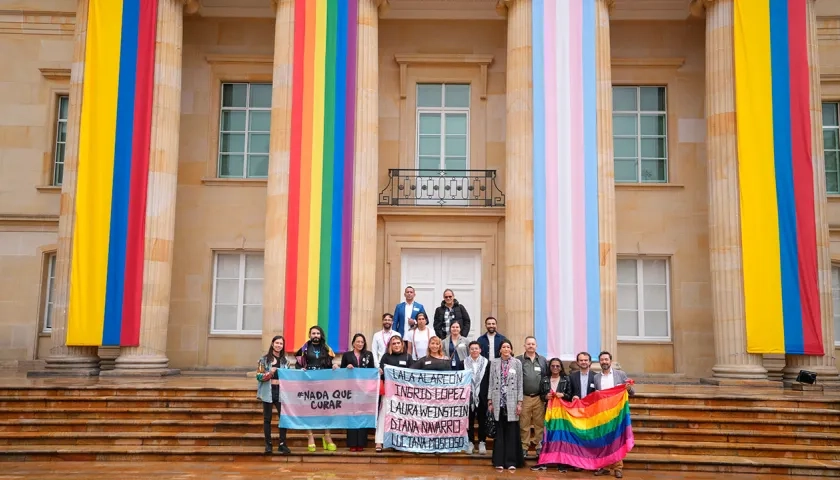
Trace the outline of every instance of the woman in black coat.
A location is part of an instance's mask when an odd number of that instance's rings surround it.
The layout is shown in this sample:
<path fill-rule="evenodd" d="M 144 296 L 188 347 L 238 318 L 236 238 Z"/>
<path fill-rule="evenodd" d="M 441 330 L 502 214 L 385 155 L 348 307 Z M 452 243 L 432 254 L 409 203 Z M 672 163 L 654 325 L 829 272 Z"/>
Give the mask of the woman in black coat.
<path fill-rule="evenodd" d="M 367 348 L 365 335 L 358 333 L 353 336 L 352 344 L 353 350 L 346 352 L 342 355 L 340 367 L 349 369 L 358 368 L 376 368 L 373 355 Z M 359 452 L 363 451 L 367 444 L 367 429 L 347 429 L 347 444 L 351 452 Z"/>

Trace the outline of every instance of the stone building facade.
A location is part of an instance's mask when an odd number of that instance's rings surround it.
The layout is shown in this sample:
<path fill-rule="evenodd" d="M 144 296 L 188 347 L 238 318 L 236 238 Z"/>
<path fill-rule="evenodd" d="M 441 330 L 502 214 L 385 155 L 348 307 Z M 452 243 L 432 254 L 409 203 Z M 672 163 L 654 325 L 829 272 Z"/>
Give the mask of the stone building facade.
<path fill-rule="evenodd" d="M 171 367 L 184 369 L 250 367 L 282 322 L 283 218 L 287 200 L 282 167 L 274 164 L 287 153 L 289 112 L 275 99 L 289 95 L 292 0 L 160 0 L 152 151 L 141 346 L 119 350 L 66 346 L 66 313 L 87 11 L 87 0 L 1 0 L 0 5 L 0 56 L 7 66 L 0 74 L 0 354 L 5 366 L 45 359 L 47 370 L 93 371 L 102 363 L 156 375 Z M 820 145 L 817 213 L 820 223 L 825 357 L 763 357 L 746 353 L 739 267 L 731 0 L 594 0 L 599 10 L 599 67 L 600 134 L 599 153 L 615 159 L 614 178 L 605 178 L 599 197 L 614 206 L 614 218 L 600 218 L 601 228 L 614 231 L 614 242 L 602 247 L 602 262 L 615 262 L 615 277 L 604 276 L 605 320 L 603 343 L 629 372 L 734 379 L 789 378 L 804 367 L 837 381 L 835 345 L 840 285 L 840 3 L 808 0 L 814 145 Z M 496 315 L 501 330 L 518 341 L 533 330 L 533 261 L 524 245 L 532 241 L 529 171 L 521 163 L 531 155 L 530 99 L 530 0 L 359 0 L 354 268 L 351 313 L 352 330 L 373 334 L 382 312 L 391 311 L 410 282 L 426 307 L 440 303 L 443 288 L 452 287 L 477 320 Z M 478 180 L 485 189 L 474 201 L 430 197 L 395 203 L 391 196 L 399 182 L 415 182 L 421 164 L 424 169 L 481 171 Z M 613 129 L 609 108 L 615 118 L 653 119 L 659 126 L 650 136 L 660 150 L 658 168 L 642 168 L 641 135 L 625 135 Z M 271 120 L 228 129 L 225 119 L 238 113 Z M 231 156 L 229 147 L 247 136 L 258 139 L 246 154 Z M 423 125 L 431 118 L 435 124 L 451 119 L 452 131 Z M 440 151 L 424 152 L 426 140 Z"/>

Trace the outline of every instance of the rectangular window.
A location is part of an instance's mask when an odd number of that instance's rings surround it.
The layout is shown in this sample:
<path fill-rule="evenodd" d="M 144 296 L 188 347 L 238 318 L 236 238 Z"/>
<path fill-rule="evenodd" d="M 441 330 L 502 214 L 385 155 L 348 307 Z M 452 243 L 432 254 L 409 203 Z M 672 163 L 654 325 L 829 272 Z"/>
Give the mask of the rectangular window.
<path fill-rule="evenodd" d="M 670 297 L 668 260 L 661 258 L 629 258 L 617 260 L 617 272 L 618 336 L 619 340 L 670 340 Z"/>
<path fill-rule="evenodd" d="M 63 181 L 63 175 L 67 133 L 67 124 L 69 105 L 69 96 L 64 95 L 57 97 L 57 105 L 56 124 L 54 146 L 52 177 L 52 186 L 61 186 Z"/>
<path fill-rule="evenodd" d="M 833 265 L 831 271 L 832 275 L 831 277 L 833 309 L 833 316 L 835 331 L 835 345 L 840 347 L 840 267 Z"/>
<path fill-rule="evenodd" d="M 267 83 L 223 83 L 222 87 L 220 121 L 218 172 L 219 178 L 266 178 L 268 173 L 272 85 Z"/>
<path fill-rule="evenodd" d="M 264 257 L 262 253 L 217 253 L 215 256 L 212 319 L 212 333 L 227 333 L 260 334 L 262 330 L 263 265 Z"/>
<path fill-rule="evenodd" d="M 417 168 L 424 171 L 421 175 L 437 175 L 439 170 L 447 170 L 446 175 L 463 176 L 469 167 L 469 134 L 470 84 L 417 84 Z"/>
<path fill-rule="evenodd" d="M 649 86 L 613 86 L 613 128 L 615 183 L 664 183 L 668 181 L 667 162 L 667 103 L 665 87 Z"/>
<path fill-rule="evenodd" d="M 840 103 L 836 102 L 827 102 L 822 104 L 824 148 L 825 162 L 826 188 L 827 194 L 840 194 L 840 158 L 840 121 L 838 121 Z"/>
<path fill-rule="evenodd" d="M 44 292 L 44 299 L 43 322 L 42 331 L 46 333 L 51 332 L 53 310 L 55 291 L 55 275 L 56 253 L 51 253 L 47 255 L 46 264 L 46 274 L 44 277 L 46 282 Z"/>

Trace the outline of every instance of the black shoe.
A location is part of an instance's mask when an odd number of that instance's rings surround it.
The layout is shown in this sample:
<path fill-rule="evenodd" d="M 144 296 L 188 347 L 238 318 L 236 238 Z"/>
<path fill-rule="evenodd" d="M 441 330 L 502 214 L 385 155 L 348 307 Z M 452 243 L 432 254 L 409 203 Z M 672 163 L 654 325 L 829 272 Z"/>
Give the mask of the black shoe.
<path fill-rule="evenodd" d="M 278 453 L 285 455 L 288 455 L 292 453 L 285 443 L 283 443 L 278 446 Z"/>
<path fill-rule="evenodd" d="M 265 455 L 270 455 L 273 453 L 271 444 L 266 444 L 264 452 Z"/>
<path fill-rule="evenodd" d="M 563 466 L 558 466 L 558 472 L 561 473 L 567 473 L 567 467 Z"/>

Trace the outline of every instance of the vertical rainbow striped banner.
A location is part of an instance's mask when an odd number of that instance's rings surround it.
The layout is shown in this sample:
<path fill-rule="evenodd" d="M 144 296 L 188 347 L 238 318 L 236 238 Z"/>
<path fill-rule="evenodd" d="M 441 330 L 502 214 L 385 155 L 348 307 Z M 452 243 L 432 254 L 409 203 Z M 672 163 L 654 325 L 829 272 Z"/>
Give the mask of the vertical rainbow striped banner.
<path fill-rule="evenodd" d="M 308 328 L 316 324 L 322 327 L 332 348 L 337 351 L 347 350 L 349 340 L 350 274 L 354 161 L 356 62 L 358 5 L 356 0 L 296 0 L 295 7 L 294 57 L 291 154 L 290 158 L 288 230 L 284 331 L 288 342 L 296 348 L 308 339 Z"/>
<path fill-rule="evenodd" d="M 577 352 L 586 350 L 594 354 L 600 350 L 600 302 L 596 110 L 596 33 L 595 0 L 534 0 L 532 17 L 533 55 L 534 169 L 534 206 L 535 336 L 543 342 L 548 355 L 568 359 L 574 358 Z"/>
<path fill-rule="evenodd" d="M 734 40 L 742 248 L 747 347 L 748 352 L 823 355 L 821 320 L 817 266 L 816 233 L 809 96 L 810 92 L 807 39 L 806 0 L 751 0 L 734 2 Z"/>
<path fill-rule="evenodd" d="M 90 0 L 86 45 L 77 183 L 67 335 L 67 346 L 135 346 L 139 345 L 140 313 L 142 296 L 146 199 L 148 181 L 157 11 L 157 0 Z"/>

